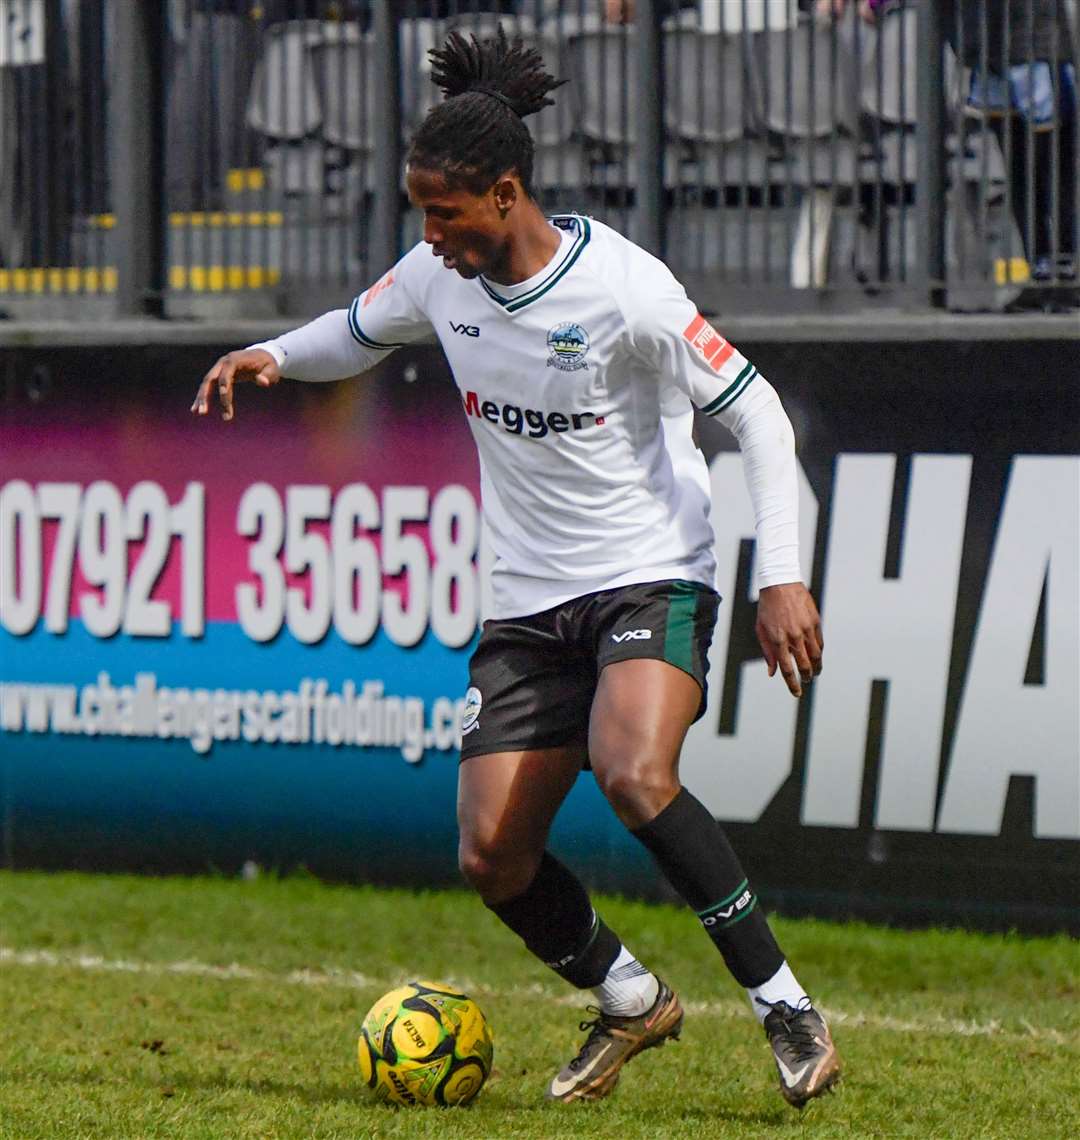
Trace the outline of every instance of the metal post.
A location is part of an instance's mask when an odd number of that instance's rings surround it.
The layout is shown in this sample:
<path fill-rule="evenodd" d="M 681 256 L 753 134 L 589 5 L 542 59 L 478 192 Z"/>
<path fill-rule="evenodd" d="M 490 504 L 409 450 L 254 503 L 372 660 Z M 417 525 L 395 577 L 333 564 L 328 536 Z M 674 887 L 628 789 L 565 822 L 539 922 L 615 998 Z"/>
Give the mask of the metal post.
<path fill-rule="evenodd" d="M 945 213 L 946 207 L 944 145 L 945 121 L 943 48 L 944 44 L 944 12 L 939 0 L 929 0 L 918 5 L 918 39 L 921 49 L 917 55 L 917 107 L 918 127 L 917 138 L 918 172 L 916 191 L 918 238 L 919 276 L 929 304 L 933 307 L 943 307 L 945 297 Z"/>
<path fill-rule="evenodd" d="M 376 89 L 378 96 L 373 110 L 376 146 L 373 158 L 374 206 L 367 255 L 368 277 L 373 279 L 391 267 L 400 257 L 401 103 L 401 73 L 398 0 L 373 0 L 373 27 L 376 45 Z"/>
<path fill-rule="evenodd" d="M 636 92 L 624 92 L 624 97 L 637 99 L 638 130 L 636 164 L 637 168 L 636 207 L 637 243 L 659 258 L 664 256 L 663 164 L 664 160 L 664 89 L 661 5 L 657 0 L 638 0 L 636 11 L 638 83 Z"/>
<path fill-rule="evenodd" d="M 162 62 L 164 29 L 160 4 L 122 3 L 113 4 L 113 84 L 109 127 L 112 198 L 116 221 L 117 305 L 119 315 L 161 314 L 164 294 L 165 224 L 161 137 L 164 107 Z"/>

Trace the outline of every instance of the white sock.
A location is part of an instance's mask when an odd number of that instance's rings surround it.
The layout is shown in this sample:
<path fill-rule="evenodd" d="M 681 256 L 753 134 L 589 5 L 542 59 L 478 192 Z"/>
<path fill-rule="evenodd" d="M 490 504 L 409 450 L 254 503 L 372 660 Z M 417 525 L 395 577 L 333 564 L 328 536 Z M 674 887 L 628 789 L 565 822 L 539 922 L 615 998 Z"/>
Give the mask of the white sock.
<path fill-rule="evenodd" d="M 762 1023 L 771 1011 L 763 1002 L 774 1003 L 782 1001 L 794 1008 L 800 1008 L 800 1001 L 808 1006 L 810 1001 L 785 960 L 776 973 L 760 986 L 747 988 L 747 992 L 755 1014 Z"/>
<path fill-rule="evenodd" d="M 602 1011 L 612 1016 L 633 1017 L 642 1015 L 655 1003 L 659 992 L 659 983 L 653 974 L 645 967 L 623 946 L 608 972 L 603 982 L 592 990 Z"/>

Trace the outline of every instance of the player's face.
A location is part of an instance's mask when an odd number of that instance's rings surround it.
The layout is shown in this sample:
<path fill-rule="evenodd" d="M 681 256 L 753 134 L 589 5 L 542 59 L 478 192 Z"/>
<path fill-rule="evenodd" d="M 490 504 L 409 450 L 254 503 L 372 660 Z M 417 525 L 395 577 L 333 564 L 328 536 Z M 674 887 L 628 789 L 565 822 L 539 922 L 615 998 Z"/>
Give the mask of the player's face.
<path fill-rule="evenodd" d="M 423 240 L 432 246 L 432 254 L 443 259 L 444 266 L 470 279 L 482 274 L 495 275 L 506 255 L 509 228 L 499 194 L 501 180 L 483 194 L 476 195 L 466 190 L 449 188 L 442 173 L 410 166 L 405 174 L 410 203 L 424 214 Z"/>

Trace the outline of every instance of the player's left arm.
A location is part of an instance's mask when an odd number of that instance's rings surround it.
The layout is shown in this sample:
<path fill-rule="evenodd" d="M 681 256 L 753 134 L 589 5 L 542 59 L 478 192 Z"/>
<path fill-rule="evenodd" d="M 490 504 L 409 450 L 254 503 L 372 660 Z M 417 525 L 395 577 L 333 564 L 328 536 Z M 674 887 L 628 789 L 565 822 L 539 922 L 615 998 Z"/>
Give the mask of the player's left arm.
<path fill-rule="evenodd" d="M 791 693 L 797 697 L 822 668 L 823 638 L 818 608 L 801 578 L 798 555 L 798 487 L 793 430 L 776 392 L 765 378 L 757 375 L 749 388 L 715 416 L 732 431 L 739 443 L 745 476 L 755 515 L 757 546 L 759 601 L 755 631 L 771 676 L 779 669 Z"/>
<path fill-rule="evenodd" d="M 771 677 L 779 670 L 793 696 L 801 696 L 805 684 L 821 671 L 823 642 L 820 619 L 815 602 L 803 582 L 798 555 L 798 483 L 793 430 L 775 390 L 748 360 L 702 317 L 665 266 L 662 273 L 651 273 L 652 295 L 627 316 L 635 346 L 663 377 L 672 379 L 701 411 L 720 420 L 737 438 L 755 518 L 759 597 L 756 631 Z"/>

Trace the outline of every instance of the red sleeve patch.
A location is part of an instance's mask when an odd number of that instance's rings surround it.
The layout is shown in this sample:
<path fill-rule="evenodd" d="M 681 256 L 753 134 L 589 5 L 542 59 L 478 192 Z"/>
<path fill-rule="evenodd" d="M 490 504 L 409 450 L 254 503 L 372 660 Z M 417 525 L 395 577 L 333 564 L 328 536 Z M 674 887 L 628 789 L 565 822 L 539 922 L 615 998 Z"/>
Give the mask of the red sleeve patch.
<path fill-rule="evenodd" d="M 698 313 L 682 334 L 691 346 L 714 371 L 719 373 L 722 367 L 735 351 L 734 347 Z"/>
<path fill-rule="evenodd" d="M 391 286 L 395 282 L 392 269 L 381 279 L 367 290 L 362 301 L 362 307 L 365 307 L 373 301 L 378 294 Z"/>

